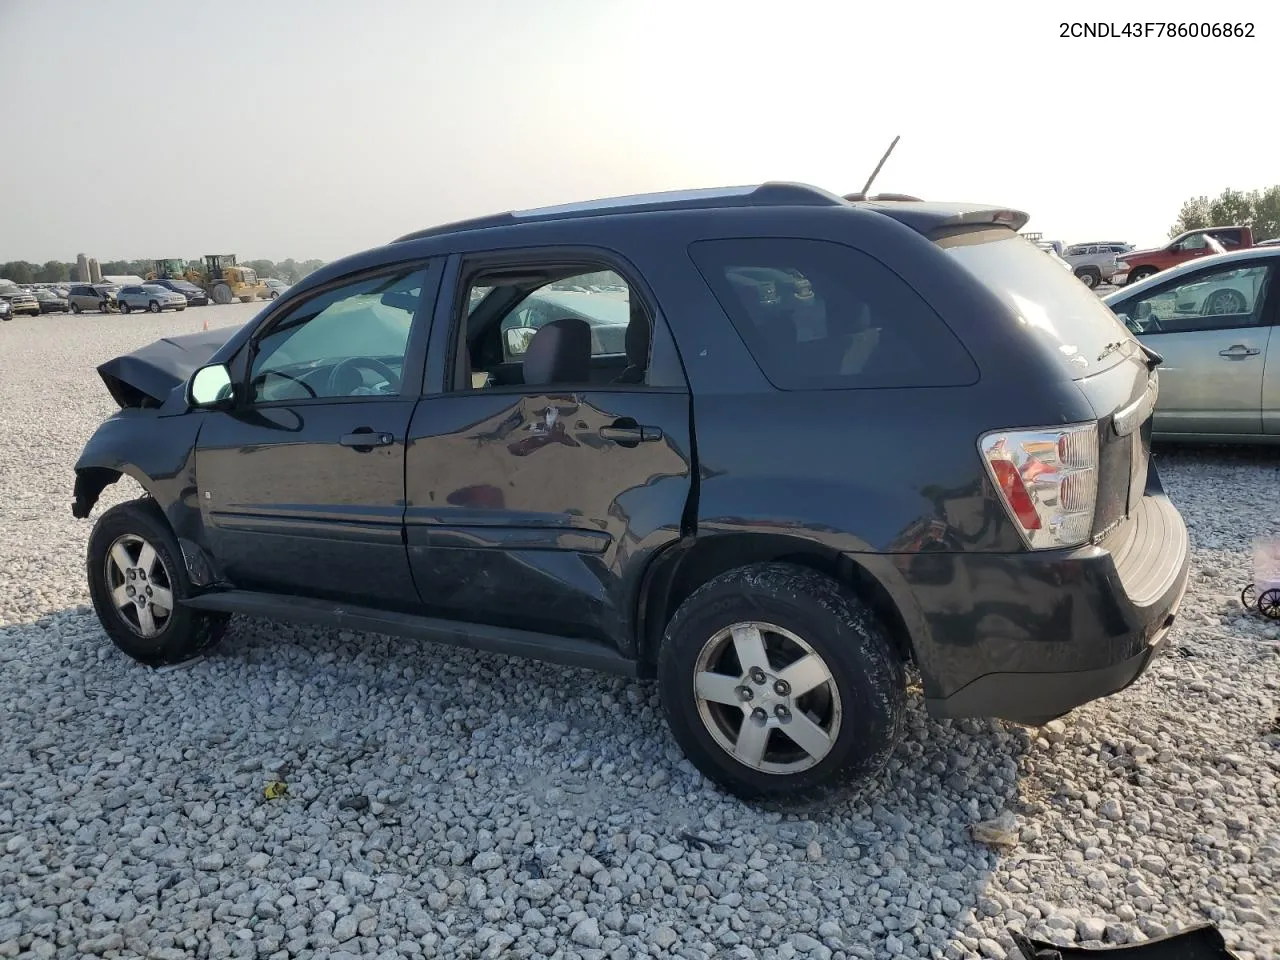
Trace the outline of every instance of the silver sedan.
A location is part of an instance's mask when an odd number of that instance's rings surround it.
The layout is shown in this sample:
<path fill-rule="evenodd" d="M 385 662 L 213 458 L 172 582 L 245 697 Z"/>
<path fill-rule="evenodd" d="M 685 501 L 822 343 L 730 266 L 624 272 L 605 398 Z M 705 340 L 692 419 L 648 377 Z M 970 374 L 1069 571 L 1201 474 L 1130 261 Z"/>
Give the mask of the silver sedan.
<path fill-rule="evenodd" d="M 1102 298 L 1142 343 L 1161 356 L 1153 432 L 1156 439 L 1280 444 L 1280 338 L 1275 332 L 1280 321 L 1280 246 L 1263 246 L 1201 258 L 1161 272 Z"/>

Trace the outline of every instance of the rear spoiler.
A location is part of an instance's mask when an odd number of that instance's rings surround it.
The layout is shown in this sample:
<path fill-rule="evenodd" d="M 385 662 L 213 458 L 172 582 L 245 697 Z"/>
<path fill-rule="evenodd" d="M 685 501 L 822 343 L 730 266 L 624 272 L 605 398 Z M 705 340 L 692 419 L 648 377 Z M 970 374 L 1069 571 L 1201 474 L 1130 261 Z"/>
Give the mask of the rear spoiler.
<path fill-rule="evenodd" d="M 1030 220 L 1029 214 L 1009 207 L 1003 207 L 922 201 L 906 195 L 896 194 L 877 195 L 866 199 L 852 199 L 862 195 L 852 193 L 844 198 L 850 202 L 888 216 L 935 240 L 950 234 L 985 228 L 1006 228 L 1014 232 L 1020 231 Z"/>

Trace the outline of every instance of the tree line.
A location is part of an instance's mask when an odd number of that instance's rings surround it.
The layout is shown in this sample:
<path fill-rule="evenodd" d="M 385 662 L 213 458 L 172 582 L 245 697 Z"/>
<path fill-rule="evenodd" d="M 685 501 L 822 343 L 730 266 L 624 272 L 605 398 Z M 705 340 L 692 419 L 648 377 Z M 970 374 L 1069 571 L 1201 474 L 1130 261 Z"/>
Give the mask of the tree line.
<path fill-rule="evenodd" d="M 41 264 L 24 261 L 11 261 L 0 264 L 0 277 L 20 284 L 68 282 L 75 277 L 76 264 L 52 260 Z M 325 264 L 323 260 L 309 259 L 300 262 L 290 258 L 279 262 L 262 259 L 242 261 L 242 265 L 252 268 L 262 277 L 274 277 L 289 283 L 295 283 Z M 155 267 L 152 260 L 123 260 L 119 261 L 100 261 L 100 268 L 103 275 L 131 275 L 144 277 Z"/>
<path fill-rule="evenodd" d="M 1263 190 L 1243 191 L 1228 188 L 1215 198 L 1204 196 L 1191 198 L 1182 204 L 1177 219 L 1169 231 L 1169 236 L 1173 237 L 1188 230 L 1219 226 L 1240 225 L 1249 226 L 1252 230 L 1255 242 L 1280 237 L 1280 184 Z"/>

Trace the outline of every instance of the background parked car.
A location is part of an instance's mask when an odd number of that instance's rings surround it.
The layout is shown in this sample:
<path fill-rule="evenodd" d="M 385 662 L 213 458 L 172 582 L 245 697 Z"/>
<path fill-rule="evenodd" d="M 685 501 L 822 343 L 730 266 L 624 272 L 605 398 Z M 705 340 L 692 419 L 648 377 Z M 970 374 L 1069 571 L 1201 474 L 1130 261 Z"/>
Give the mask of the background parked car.
<path fill-rule="evenodd" d="M 204 289 L 189 281 L 181 279 L 157 279 L 148 281 L 148 284 L 162 287 L 179 294 L 183 295 L 188 306 L 206 306 L 210 303 L 208 293 Z"/>
<path fill-rule="evenodd" d="M 12 315 L 24 314 L 33 315 L 39 315 L 41 311 L 39 304 L 34 294 L 19 286 L 10 283 L 0 284 L 0 299 L 6 300 L 10 305 Z"/>
<path fill-rule="evenodd" d="M 1252 229 L 1244 225 L 1208 228 L 1184 232 L 1161 248 L 1128 251 L 1123 258 L 1129 266 L 1127 282 L 1136 283 L 1158 272 L 1200 257 L 1218 254 L 1231 250 L 1253 247 Z"/>
<path fill-rule="evenodd" d="M 118 288 L 111 284 L 73 284 L 68 293 L 68 301 L 71 312 L 77 314 L 88 309 L 106 313 L 114 306 L 116 294 Z"/>
<path fill-rule="evenodd" d="M 37 291 L 36 296 L 41 313 L 67 312 L 69 308 L 68 300 L 51 289 L 43 288 Z"/>
<path fill-rule="evenodd" d="M 1071 267 L 1076 276 L 1091 289 L 1105 283 L 1119 283 L 1128 267 L 1122 256 L 1132 249 L 1131 245 L 1123 243 L 1111 243 L 1091 242 L 1071 245 L 1066 250 L 1062 257 Z"/>
<path fill-rule="evenodd" d="M 1195 441 L 1280 442 L 1280 337 L 1275 336 L 1272 323 L 1280 298 L 1276 274 L 1280 267 L 1280 246 L 1272 245 L 1209 257 L 1174 268 L 1103 298 L 1138 339 L 1162 357 L 1153 429 L 1156 439 Z"/>
<path fill-rule="evenodd" d="M 287 291 L 291 285 L 283 281 L 276 278 L 265 278 L 263 282 L 267 285 L 270 291 L 270 299 L 275 299 Z"/>
<path fill-rule="evenodd" d="M 142 285 L 131 285 L 120 288 L 116 296 L 116 303 L 121 313 L 128 313 L 136 309 L 158 313 L 168 309 L 180 311 L 185 310 L 188 298 L 183 294 L 154 283 L 147 283 Z"/>
<path fill-rule="evenodd" d="M 0 297 L 0 321 L 9 321 L 12 317 L 12 307 L 8 300 Z"/>

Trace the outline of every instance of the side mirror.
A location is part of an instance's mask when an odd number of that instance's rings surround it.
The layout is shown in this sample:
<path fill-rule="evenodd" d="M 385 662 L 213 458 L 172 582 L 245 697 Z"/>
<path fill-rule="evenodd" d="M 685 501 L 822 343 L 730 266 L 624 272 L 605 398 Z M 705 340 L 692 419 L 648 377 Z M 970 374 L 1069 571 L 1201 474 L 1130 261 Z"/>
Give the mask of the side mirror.
<path fill-rule="evenodd" d="M 189 381 L 187 397 L 189 405 L 194 408 L 211 409 L 227 407 L 234 398 L 234 386 L 229 369 L 225 364 L 213 364 L 198 369 Z"/>
<path fill-rule="evenodd" d="M 504 341 L 507 353 L 509 357 L 521 356 L 527 351 L 529 343 L 536 332 L 536 328 L 528 327 L 515 327 L 504 330 Z"/>

